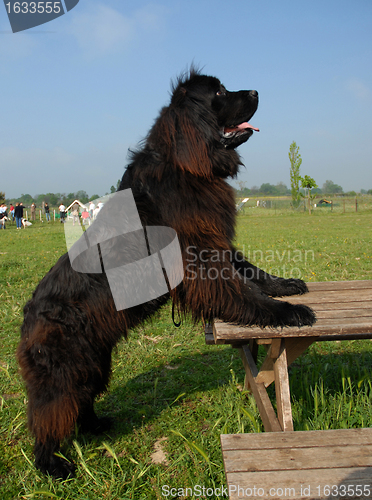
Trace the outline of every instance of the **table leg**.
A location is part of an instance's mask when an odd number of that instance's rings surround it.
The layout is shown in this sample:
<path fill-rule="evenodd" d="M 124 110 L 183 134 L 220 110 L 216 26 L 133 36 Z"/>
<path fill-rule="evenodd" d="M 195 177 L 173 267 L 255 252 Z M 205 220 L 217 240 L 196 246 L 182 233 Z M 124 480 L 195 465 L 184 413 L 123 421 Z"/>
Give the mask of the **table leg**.
<path fill-rule="evenodd" d="M 282 428 L 280 424 L 263 383 L 257 383 L 256 380 L 258 370 L 249 347 L 245 345 L 240 348 L 242 359 L 246 374 L 245 383 L 245 389 L 249 388 L 253 394 L 260 413 L 261 418 L 263 422 L 265 430 L 268 432 L 278 432 L 282 430 Z"/>
<path fill-rule="evenodd" d="M 240 348 L 242 359 L 246 374 L 245 383 L 245 389 L 250 390 L 254 396 L 266 431 L 292 431 L 293 427 L 288 370 L 288 365 L 292 363 L 303 351 L 317 339 L 306 337 L 304 338 L 272 339 L 271 345 L 268 349 L 267 355 L 259 372 L 256 363 L 256 343 L 250 342 L 250 345 L 245 345 Z M 277 408 L 277 417 L 268 395 L 266 389 L 274 381 L 275 385 Z M 250 346 L 255 349 L 252 354 Z"/>
<path fill-rule="evenodd" d="M 278 355 L 274 362 L 275 385 L 278 419 L 283 431 L 293 431 L 293 424 L 290 394 L 290 392 L 286 348 L 285 341 L 283 338 Z"/>

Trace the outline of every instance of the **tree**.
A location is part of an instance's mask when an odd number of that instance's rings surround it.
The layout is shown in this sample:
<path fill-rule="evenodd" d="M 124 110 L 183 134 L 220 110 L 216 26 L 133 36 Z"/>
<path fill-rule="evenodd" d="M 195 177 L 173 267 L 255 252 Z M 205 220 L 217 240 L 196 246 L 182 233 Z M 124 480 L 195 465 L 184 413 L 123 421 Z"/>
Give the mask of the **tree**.
<path fill-rule="evenodd" d="M 322 189 L 323 194 L 339 194 L 343 193 L 343 188 L 332 181 L 330 180 L 325 180 L 327 181 L 323 184 Z"/>
<path fill-rule="evenodd" d="M 88 202 L 89 201 L 89 197 L 85 190 L 81 190 L 75 193 L 75 198 L 77 199 L 84 204 Z"/>
<path fill-rule="evenodd" d="M 303 188 L 308 190 L 308 201 L 309 215 L 311 215 L 311 201 L 314 197 L 315 195 L 311 196 L 311 190 L 318 187 L 314 179 L 307 175 L 303 176 L 305 177 L 300 177 L 301 184 L 302 188 Z"/>
<path fill-rule="evenodd" d="M 43 200 L 49 204 L 49 206 L 57 206 L 58 202 L 58 194 L 51 193 L 47 193 L 45 196 L 45 200 Z"/>
<path fill-rule="evenodd" d="M 34 200 L 30 194 L 21 194 L 20 200 L 25 206 L 30 205 L 31 205 Z"/>
<path fill-rule="evenodd" d="M 299 186 L 301 178 L 300 175 L 300 168 L 302 161 L 301 155 L 299 153 L 299 148 L 294 140 L 290 146 L 289 153 L 289 157 L 291 165 L 290 170 L 291 193 L 292 197 L 292 207 L 297 208 L 300 204 L 301 200 L 301 196 L 299 190 Z"/>
<path fill-rule="evenodd" d="M 34 199 L 37 206 L 40 207 L 42 204 L 42 202 L 46 201 L 45 198 L 45 194 L 41 194 L 39 195 L 35 195 Z"/>
<path fill-rule="evenodd" d="M 270 196 L 271 195 L 276 195 L 277 193 L 276 186 L 273 185 L 269 183 L 263 183 L 259 189 L 259 192 L 264 195 Z"/>
<path fill-rule="evenodd" d="M 240 195 L 243 195 L 243 193 L 246 187 L 246 182 L 241 180 L 237 181 L 237 183 L 239 187 Z"/>
<path fill-rule="evenodd" d="M 5 197 L 5 192 L 0 192 L 0 203 L 4 203 L 5 201 L 6 195 Z"/>
<path fill-rule="evenodd" d="M 276 184 L 277 195 L 282 196 L 289 194 L 290 194 L 290 190 L 288 188 L 283 182 L 280 182 Z"/>

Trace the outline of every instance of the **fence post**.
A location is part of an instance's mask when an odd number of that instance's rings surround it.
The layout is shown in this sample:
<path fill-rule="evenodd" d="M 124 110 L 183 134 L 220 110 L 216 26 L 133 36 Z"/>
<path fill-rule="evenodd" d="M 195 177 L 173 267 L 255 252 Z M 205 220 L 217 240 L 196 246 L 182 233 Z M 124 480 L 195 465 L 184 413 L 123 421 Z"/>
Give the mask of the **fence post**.
<path fill-rule="evenodd" d="M 355 211 L 357 212 L 358 211 L 358 207 L 357 196 L 355 199 Z"/>
<path fill-rule="evenodd" d="M 345 213 L 345 198 L 343 201 L 343 213 Z"/>
<path fill-rule="evenodd" d="M 54 214 L 54 223 L 55 221 L 55 209 L 53 210 Z"/>

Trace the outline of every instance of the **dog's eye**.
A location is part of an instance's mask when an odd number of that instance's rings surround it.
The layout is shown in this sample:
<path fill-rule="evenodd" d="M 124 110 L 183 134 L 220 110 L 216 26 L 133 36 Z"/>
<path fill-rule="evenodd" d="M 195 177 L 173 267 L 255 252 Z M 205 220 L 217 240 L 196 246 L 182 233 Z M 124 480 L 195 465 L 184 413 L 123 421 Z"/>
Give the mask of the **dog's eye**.
<path fill-rule="evenodd" d="M 226 95 L 226 92 L 221 90 L 217 91 L 216 94 L 217 96 Z"/>

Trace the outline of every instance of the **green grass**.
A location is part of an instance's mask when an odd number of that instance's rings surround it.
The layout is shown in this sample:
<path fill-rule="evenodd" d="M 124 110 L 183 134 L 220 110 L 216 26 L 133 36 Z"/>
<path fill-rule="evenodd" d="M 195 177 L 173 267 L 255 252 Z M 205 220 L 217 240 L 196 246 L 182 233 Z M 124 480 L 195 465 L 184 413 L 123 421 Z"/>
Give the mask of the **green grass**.
<path fill-rule="evenodd" d="M 109 391 L 97 401 L 97 413 L 114 416 L 116 422 L 110 432 L 99 437 L 74 433 L 64 445 L 62 452 L 78 464 L 76 478 L 65 481 L 53 481 L 39 473 L 33 466 L 32 439 L 26 428 L 26 394 L 17 370 L 14 354 L 18 341 L 23 307 L 40 279 L 65 250 L 62 224 L 35 223 L 32 227 L 17 232 L 13 225 L 0 232 L 0 332 L 1 336 L 0 355 L 0 494 L 3 499 L 33 498 L 94 499 L 162 499 L 162 487 L 191 488 L 195 485 L 218 487 L 225 484 L 219 437 L 221 433 L 262 432 L 262 425 L 253 398 L 243 390 L 244 373 L 238 352 L 227 346 L 205 346 L 202 326 L 186 322 L 178 330 L 172 325 L 170 306 L 166 306 L 153 320 L 132 332 L 127 342 L 120 342 L 113 354 L 113 372 Z M 370 213 L 351 213 L 311 217 L 303 213 L 275 216 L 269 217 L 250 214 L 238 218 L 237 245 L 249 258 L 266 270 L 303 278 L 307 281 L 372 279 L 371 218 Z M 290 369 L 295 430 L 372 426 L 371 384 L 372 344 L 367 341 L 316 343 Z M 153 463 L 151 458 L 156 450 L 163 450 L 162 463 Z"/>

